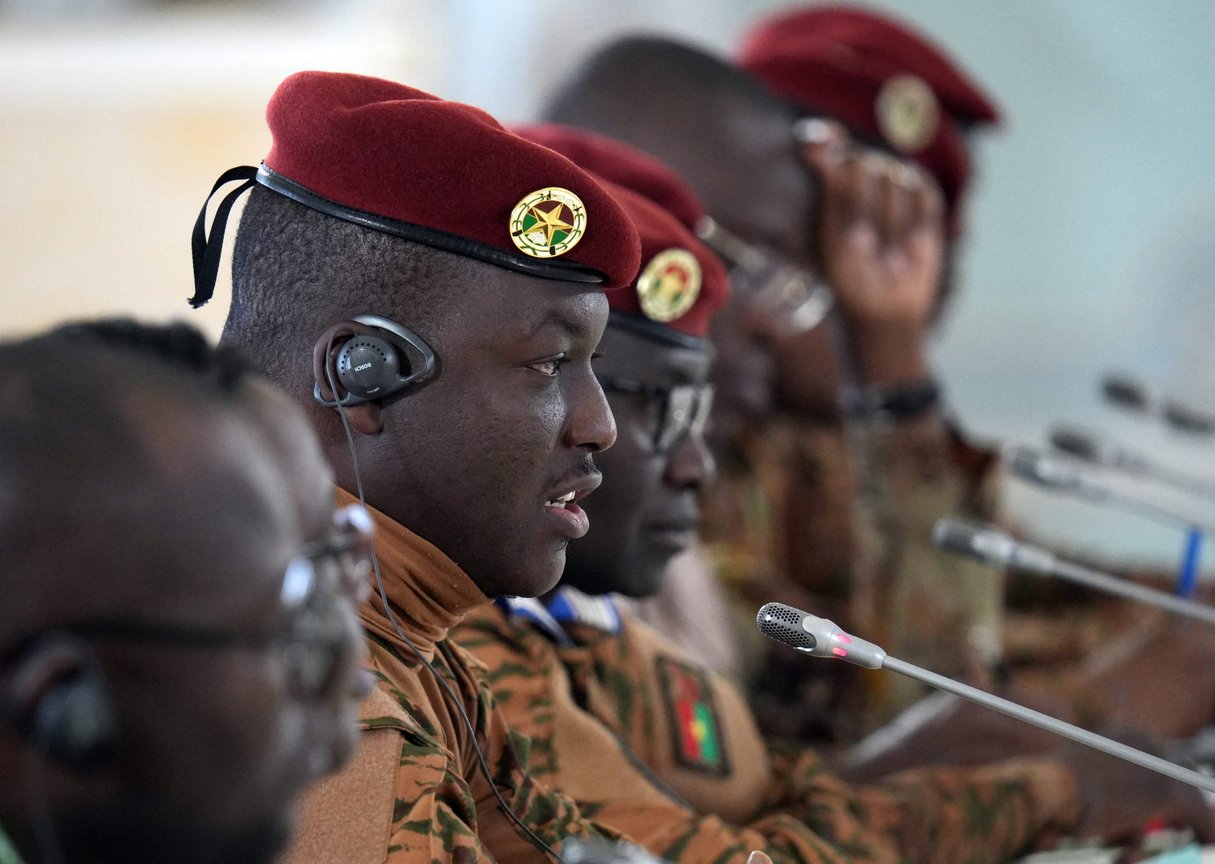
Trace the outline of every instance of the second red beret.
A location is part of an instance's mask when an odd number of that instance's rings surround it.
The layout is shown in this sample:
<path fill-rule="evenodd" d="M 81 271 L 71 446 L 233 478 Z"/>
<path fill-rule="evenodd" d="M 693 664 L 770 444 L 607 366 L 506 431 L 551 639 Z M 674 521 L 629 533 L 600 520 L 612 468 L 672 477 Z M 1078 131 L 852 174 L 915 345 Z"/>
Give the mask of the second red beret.
<path fill-rule="evenodd" d="M 668 335 L 672 332 L 700 339 L 708 337 L 711 316 L 729 298 L 728 274 L 717 257 L 695 237 L 691 229 L 705 213 L 691 189 L 667 165 L 618 141 L 578 129 L 552 124 L 516 128 L 523 137 L 554 149 L 598 177 L 623 206 L 637 229 L 642 247 L 640 271 L 630 290 L 611 292 L 608 297 L 612 311 L 630 316 L 654 336 Z"/>

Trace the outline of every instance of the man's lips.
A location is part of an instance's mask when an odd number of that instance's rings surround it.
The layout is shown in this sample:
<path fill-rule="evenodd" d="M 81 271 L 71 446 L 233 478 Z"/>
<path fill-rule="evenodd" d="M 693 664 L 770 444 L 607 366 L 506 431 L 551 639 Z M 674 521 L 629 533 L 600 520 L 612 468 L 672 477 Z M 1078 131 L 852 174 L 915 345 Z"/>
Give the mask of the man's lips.
<path fill-rule="evenodd" d="M 651 522 L 646 525 L 645 531 L 650 540 L 654 545 L 666 548 L 676 552 L 681 551 L 690 544 L 696 533 L 700 521 L 696 515 L 688 515 L 674 516 Z"/>
<path fill-rule="evenodd" d="M 577 481 L 564 484 L 546 499 L 543 506 L 546 513 L 553 521 L 558 531 L 569 539 L 580 539 L 589 531 L 589 518 L 585 511 L 575 503 L 583 499 L 601 484 L 601 475 L 596 472 L 584 476 Z"/>

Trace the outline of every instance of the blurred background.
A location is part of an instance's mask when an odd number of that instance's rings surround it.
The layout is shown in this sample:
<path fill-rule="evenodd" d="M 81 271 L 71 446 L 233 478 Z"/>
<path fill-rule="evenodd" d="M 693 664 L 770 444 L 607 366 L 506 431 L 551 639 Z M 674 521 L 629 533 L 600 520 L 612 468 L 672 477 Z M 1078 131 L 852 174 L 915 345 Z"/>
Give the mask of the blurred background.
<path fill-rule="evenodd" d="M 784 3 L 761 0 L 445 0 L 302 0 L 207 2 L 168 0 L 0 0 L 0 336 L 21 333 L 69 317 L 108 313 L 187 318 L 218 334 L 226 309 L 224 286 L 200 314 L 187 309 L 191 285 L 188 234 L 214 178 L 232 165 L 257 163 L 269 147 L 263 105 L 281 78 L 304 67 L 381 75 L 487 109 L 505 121 L 530 120 L 555 82 L 593 46 L 625 31 L 665 32 L 727 54 L 751 19 Z M 966 428 L 984 438 L 1039 444 L 1053 421 L 1084 422 L 1193 474 L 1215 475 L 1215 447 L 1101 405 L 1097 380 L 1106 370 L 1125 370 L 1181 398 L 1215 407 L 1215 366 L 1209 345 L 1215 326 L 1215 174 L 1209 163 L 1215 128 L 1215 4 L 1200 0 L 1019 0 L 893 0 L 862 3 L 899 14 L 948 48 L 997 99 L 1009 122 L 978 142 L 979 177 L 972 196 L 958 292 L 933 347 L 950 402 Z M 1182 550 L 1182 532 L 1013 486 L 1009 506 L 1041 539 L 1112 561 L 1172 567 Z"/>

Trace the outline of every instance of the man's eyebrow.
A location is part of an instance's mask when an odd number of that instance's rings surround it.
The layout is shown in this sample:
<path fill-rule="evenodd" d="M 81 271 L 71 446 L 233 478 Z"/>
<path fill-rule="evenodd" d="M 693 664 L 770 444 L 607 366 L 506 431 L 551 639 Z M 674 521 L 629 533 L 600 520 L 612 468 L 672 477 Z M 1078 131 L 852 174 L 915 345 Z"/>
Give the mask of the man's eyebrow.
<path fill-rule="evenodd" d="M 555 328 L 565 332 L 571 339 L 582 339 L 589 336 L 590 331 L 585 323 L 556 312 L 550 312 L 526 334 L 531 338 L 550 328 Z"/>

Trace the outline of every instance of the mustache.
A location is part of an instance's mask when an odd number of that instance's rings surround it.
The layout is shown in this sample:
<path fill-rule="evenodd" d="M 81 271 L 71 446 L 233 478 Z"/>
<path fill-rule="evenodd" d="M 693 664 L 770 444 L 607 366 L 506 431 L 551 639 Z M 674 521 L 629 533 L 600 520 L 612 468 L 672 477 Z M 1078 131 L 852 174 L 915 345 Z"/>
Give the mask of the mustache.
<path fill-rule="evenodd" d="M 587 454 L 577 460 L 574 465 L 559 476 L 547 482 L 546 489 L 562 486 L 589 478 L 599 477 L 600 472 L 591 455 Z"/>

